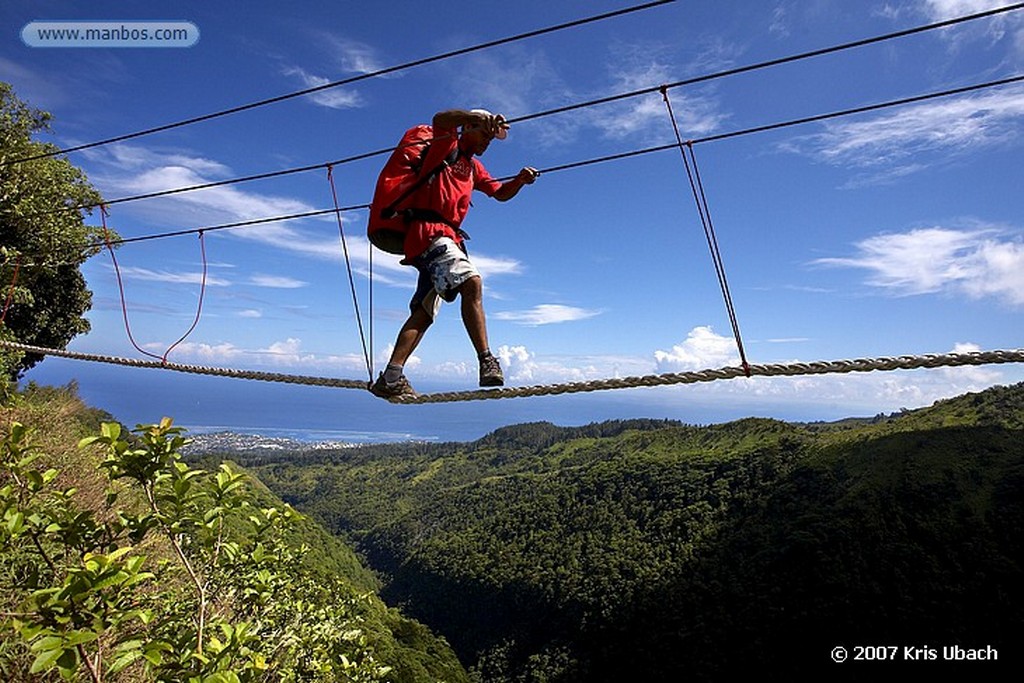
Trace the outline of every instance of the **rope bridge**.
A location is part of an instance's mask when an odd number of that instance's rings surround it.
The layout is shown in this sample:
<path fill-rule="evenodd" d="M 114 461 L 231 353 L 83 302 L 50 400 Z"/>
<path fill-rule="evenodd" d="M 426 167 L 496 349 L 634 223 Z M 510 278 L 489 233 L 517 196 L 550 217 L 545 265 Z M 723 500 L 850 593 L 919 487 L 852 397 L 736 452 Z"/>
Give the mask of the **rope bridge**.
<path fill-rule="evenodd" d="M 104 225 L 105 245 L 110 252 L 117 274 L 126 330 L 132 345 L 151 360 L 125 358 L 40 347 L 0 340 L 0 349 L 135 367 L 143 367 L 242 379 L 338 388 L 368 389 L 368 381 L 211 367 L 168 362 L 167 357 L 196 327 L 202 308 L 206 269 L 204 232 L 332 213 L 336 216 L 369 378 L 373 378 L 372 260 L 370 267 L 370 339 L 366 341 L 340 212 L 368 206 L 340 207 L 332 167 L 392 151 L 386 148 L 340 160 L 121 198 L 94 205 L 62 206 L 52 211 L 99 208 Z M 718 243 L 693 148 L 695 144 L 771 130 L 1016 83 L 1024 80 L 1024 73 L 980 84 L 688 140 L 683 140 L 667 93 L 670 89 L 899 38 L 1024 8 L 1024 1 L 983 12 L 861 40 L 572 105 L 511 119 L 512 123 L 660 91 L 675 134 L 676 143 L 551 167 L 544 172 L 554 172 L 674 148 L 681 151 L 687 178 L 708 243 L 742 366 L 680 373 L 671 373 L 568 383 L 426 394 L 411 398 L 395 398 L 394 403 L 434 403 L 551 395 L 714 381 L 739 377 L 812 375 L 1024 362 L 1024 349 L 856 359 L 783 364 L 751 364 L 747 361 Z M 134 238 L 111 240 L 106 228 L 107 205 L 307 171 L 326 168 L 334 208 Z M 123 288 L 112 245 L 187 234 L 199 233 L 203 264 L 203 280 L 195 319 L 188 331 L 161 356 L 142 350 L 132 338 Z M 376 72 L 97 142 L 2 163 L 0 166 L 116 142 L 243 111 L 324 89 L 485 48 L 665 4 L 671 0 L 655 0 L 642 5 L 579 20 L 451 52 Z M 12 303 L 22 258 L 19 254 L 0 318 L 1 323 Z"/>
<path fill-rule="evenodd" d="M 784 364 L 752 364 L 697 371 L 628 377 L 568 383 L 422 394 L 417 397 L 391 401 L 406 404 L 445 403 L 492 399 L 546 396 L 620 389 L 702 383 L 744 377 L 798 376 L 877 371 L 905 370 L 1024 362 L 1023 349 L 937 354 L 910 355 L 846 360 L 799 362 Z M 110 356 L 47 348 L 0 340 L 0 347 L 35 354 L 134 367 L 163 369 L 187 373 L 272 382 L 336 388 L 368 389 L 367 381 L 213 367 Z"/>

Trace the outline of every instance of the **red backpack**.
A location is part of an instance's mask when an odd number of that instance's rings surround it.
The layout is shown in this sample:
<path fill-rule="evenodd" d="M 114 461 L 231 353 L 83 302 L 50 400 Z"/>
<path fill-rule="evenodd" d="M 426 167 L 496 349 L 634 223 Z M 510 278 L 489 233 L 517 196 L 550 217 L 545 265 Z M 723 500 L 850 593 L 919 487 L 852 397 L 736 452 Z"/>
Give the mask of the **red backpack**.
<path fill-rule="evenodd" d="M 377 247 L 389 253 L 402 254 L 408 219 L 418 210 L 400 205 L 420 188 L 431 180 L 440 170 L 454 161 L 458 149 L 440 164 L 426 173 L 422 173 L 422 166 L 431 142 L 434 138 L 432 126 L 423 124 L 408 129 L 384 166 L 378 178 L 371 206 L 367 229 L 368 238 Z"/>

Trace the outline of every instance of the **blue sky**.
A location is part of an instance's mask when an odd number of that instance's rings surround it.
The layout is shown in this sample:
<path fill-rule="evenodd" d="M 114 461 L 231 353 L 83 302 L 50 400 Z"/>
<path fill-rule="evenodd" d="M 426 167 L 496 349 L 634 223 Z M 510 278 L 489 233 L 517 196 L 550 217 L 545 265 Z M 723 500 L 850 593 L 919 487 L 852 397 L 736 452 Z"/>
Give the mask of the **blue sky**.
<path fill-rule="evenodd" d="M 1019 84 L 694 146 L 749 360 L 755 364 L 1024 347 L 1024 166 L 1021 161 L 1024 88 Z M 683 1 L 447 60 L 233 115 L 70 155 L 108 199 L 341 159 L 395 144 L 404 130 L 442 109 L 484 107 L 511 118 L 838 44 L 1003 5 L 996 0 L 824 0 L 729 3 Z M 63 147 L 104 139 L 630 5 L 622 2 L 273 3 L 258 1 L 217 3 L 35 2 L 0 6 L 0 75 L 28 102 L 55 115 L 50 140 Z M 511 385 L 542 384 L 735 365 L 736 347 L 679 152 L 669 151 L 547 174 L 506 205 L 479 195 L 465 225 L 484 280 L 491 341 Z M 169 358 L 173 361 L 362 379 L 367 377 L 334 216 L 210 233 L 206 239 L 209 272 L 203 314 L 196 331 Z M 1024 68 L 1024 10 L 972 23 L 669 91 L 685 140 L 1014 76 Z M 807 418 L 917 407 L 960 392 L 1024 380 L 1021 364 L 846 376 L 756 379 L 624 393 L 621 402 L 738 406 L 750 413 L 793 415 L 785 407 L 804 406 Z M 512 175 L 523 165 L 545 168 L 675 141 L 661 95 L 654 94 L 523 121 L 481 158 L 495 177 Z M 125 238 L 332 207 L 326 175 L 318 171 L 111 206 L 109 224 Z M 126 245 L 118 250 L 134 336 L 159 355 L 187 329 L 195 314 L 202 265 L 195 235 Z M 32 20 L 187 20 L 202 32 L 195 46 L 181 48 L 43 48 L 24 45 L 19 32 Z M 455 306 L 445 308 L 406 371 L 420 389 L 473 389 L 476 362 Z M 130 356 L 111 259 L 102 253 L 84 267 L 94 298 L 91 333 L 72 342 L 72 350 Z M 373 357 L 381 370 L 405 313 L 415 273 L 378 251 L 374 256 Z M 369 203 L 382 156 L 334 168 L 341 206 Z M 362 311 L 369 311 L 365 211 L 343 215 Z"/>

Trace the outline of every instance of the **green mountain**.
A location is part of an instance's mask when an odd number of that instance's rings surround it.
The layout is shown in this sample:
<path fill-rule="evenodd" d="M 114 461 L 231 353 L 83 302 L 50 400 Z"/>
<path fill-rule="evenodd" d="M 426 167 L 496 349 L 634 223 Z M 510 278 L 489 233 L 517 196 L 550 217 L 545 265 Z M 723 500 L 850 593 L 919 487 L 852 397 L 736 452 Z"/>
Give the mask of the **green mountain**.
<path fill-rule="evenodd" d="M 110 484 L 98 449 L 76 446 L 82 437 L 95 435 L 113 417 L 82 404 L 73 386 L 61 389 L 31 386 L 3 407 L 0 429 L 0 681 L 58 681 L 56 664 L 68 680 L 144 681 L 143 657 L 154 665 L 164 665 L 161 680 L 194 680 L 182 673 L 168 673 L 168 652 L 190 653 L 198 649 L 190 642 L 160 644 L 160 649 L 141 650 L 146 629 L 152 633 L 155 623 L 180 617 L 182 625 L 196 622 L 194 607 L 185 606 L 188 577 L 161 569 L 177 560 L 168 542 L 150 531 L 159 526 L 151 521 L 131 527 L 132 550 L 121 527 L 148 505 L 140 487 Z M 214 557 L 228 557 L 231 546 L 266 557 L 264 565 L 226 559 L 223 566 L 204 562 L 193 526 L 175 530 L 190 541 L 178 547 L 203 573 L 203 582 L 232 588 L 210 596 L 211 615 L 223 611 L 221 622 L 238 624 L 270 615 L 269 623 L 259 623 L 261 640 L 288 630 L 279 651 L 287 649 L 289 637 L 332 647 L 346 672 L 337 675 L 324 671 L 274 670 L 275 659 L 250 657 L 242 649 L 240 632 L 218 628 L 210 638 L 205 661 L 227 660 L 254 663 L 244 672 L 232 666 L 202 681 L 313 680 L 468 683 L 468 674 L 446 642 L 421 623 L 388 606 L 378 597 L 379 581 L 346 544 L 306 516 L 287 529 L 287 547 L 300 549 L 293 584 L 273 585 L 275 565 L 289 561 L 282 547 L 261 543 L 249 549 L 243 518 L 259 519 L 256 510 L 285 507 L 280 499 L 257 480 L 245 480 L 243 498 L 194 496 L 172 523 L 197 515 L 213 528 L 220 511 L 245 501 L 218 536 Z M 88 572 L 98 549 L 110 553 L 111 563 L 120 553 L 138 551 L 140 564 L 93 579 Z M 179 605 L 162 604 L 142 621 L 124 606 L 142 607 L 165 587 L 153 584 L 157 576 L 184 598 Z M 203 476 L 197 468 L 173 484 L 176 492 L 198 491 Z M 320 653 L 301 652 L 290 660 L 298 667 Z M 217 462 L 194 463 L 206 472 L 218 473 Z M 19 440 L 20 424 L 33 429 L 33 437 Z M 298 599 L 292 614 L 274 607 Z M 153 487 L 155 498 L 166 501 L 170 491 Z M 117 664 L 119 651 L 138 655 Z M 126 580 L 139 567 L 149 575 Z M 239 581 L 224 580 L 224 574 L 238 574 Z M 281 595 L 285 587 L 302 595 Z M 86 654 L 91 668 L 86 678 Z"/>
<path fill-rule="evenodd" d="M 715 680 L 752 670 L 767 680 L 790 680 L 801 674 L 872 676 L 901 665 L 913 672 L 935 671 L 950 657 L 997 653 L 998 661 L 960 662 L 966 672 L 993 681 L 999 666 L 1022 669 L 1019 643 L 1024 631 L 1024 439 L 1024 384 L 950 399 L 925 409 L 838 423 L 792 424 L 760 418 L 702 427 L 655 421 L 614 422 L 566 429 L 543 423 L 506 427 L 474 443 L 388 446 L 255 458 L 245 463 L 270 489 L 351 543 L 385 580 L 381 596 L 444 635 L 480 681 L 624 681 Z M 838 665 L 830 656 L 837 646 L 846 647 L 850 660 Z"/>

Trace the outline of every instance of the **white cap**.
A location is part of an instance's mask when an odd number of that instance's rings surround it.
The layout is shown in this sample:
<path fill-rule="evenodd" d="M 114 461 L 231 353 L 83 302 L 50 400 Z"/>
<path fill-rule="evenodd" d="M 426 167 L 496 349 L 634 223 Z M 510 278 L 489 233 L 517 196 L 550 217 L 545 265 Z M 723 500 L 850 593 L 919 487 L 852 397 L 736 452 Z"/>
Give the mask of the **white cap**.
<path fill-rule="evenodd" d="M 495 134 L 495 138 L 502 140 L 506 139 L 509 127 L 507 123 L 505 123 L 504 118 L 499 115 L 500 122 L 497 130 Z M 489 111 L 484 109 L 474 109 L 469 111 L 471 113 L 478 114 L 490 117 L 496 116 Z"/>

